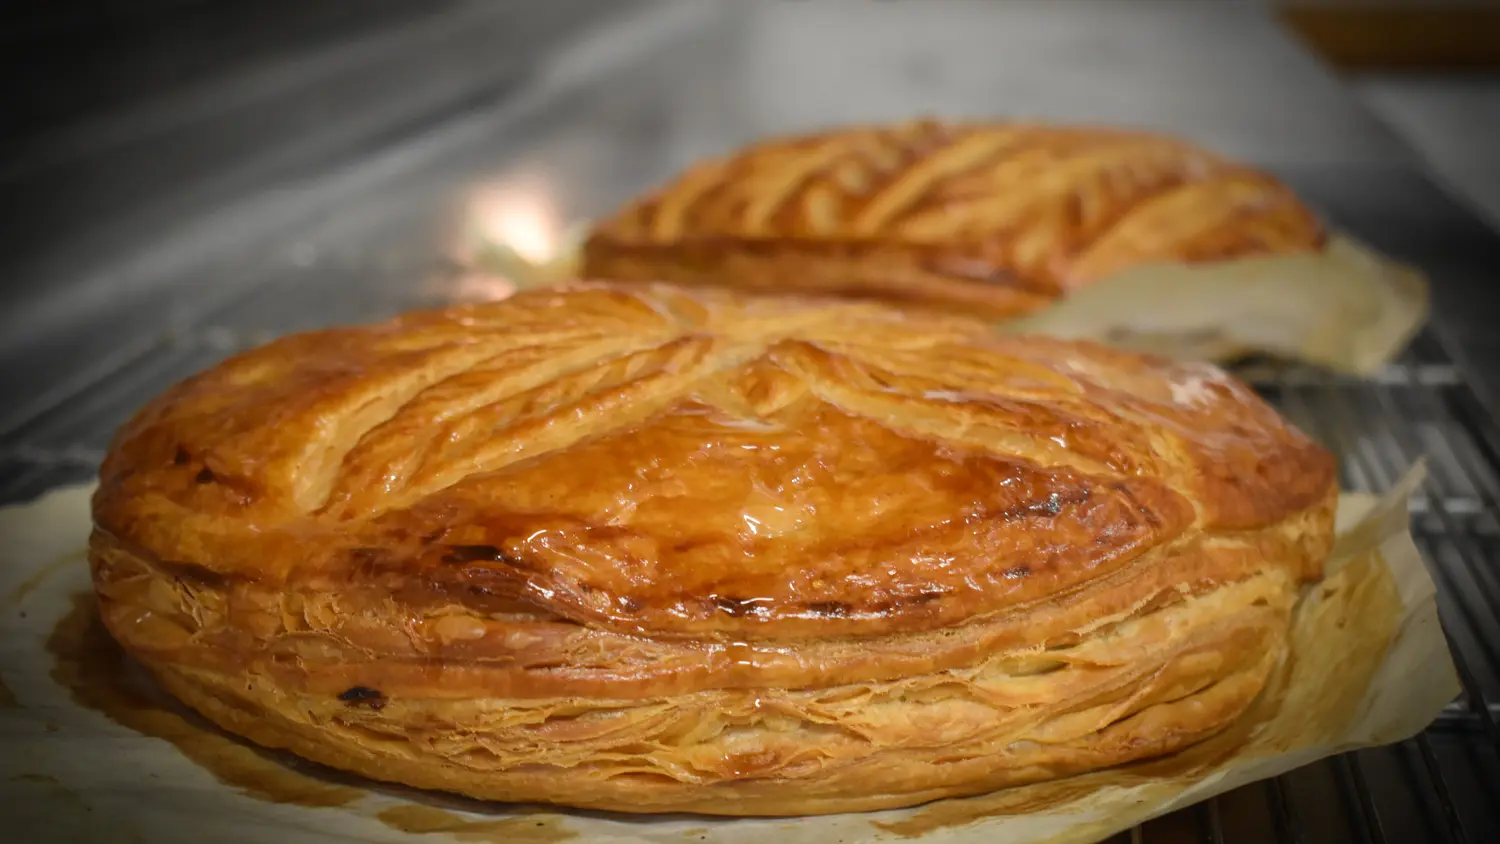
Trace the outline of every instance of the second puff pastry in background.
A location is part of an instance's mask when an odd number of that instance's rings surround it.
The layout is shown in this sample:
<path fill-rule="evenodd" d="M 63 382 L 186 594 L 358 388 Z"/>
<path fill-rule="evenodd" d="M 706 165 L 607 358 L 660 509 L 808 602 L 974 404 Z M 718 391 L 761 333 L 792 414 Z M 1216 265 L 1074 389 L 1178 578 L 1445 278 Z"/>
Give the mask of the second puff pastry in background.
<path fill-rule="evenodd" d="M 1105 341 L 1118 347 L 1223 362 L 1258 353 L 1360 375 L 1372 373 L 1401 352 L 1427 316 L 1427 287 L 1422 276 L 1325 227 L 1319 216 L 1274 177 L 1170 137 L 1130 130 L 1013 123 L 978 124 L 917 121 L 767 139 L 722 158 L 697 163 L 664 186 L 638 197 L 588 232 L 579 251 L 547 267 L 502 261 L 500 268 L 524 287 L 569 275 L 631 281 L 653 280 L 866 299 L 986 317 L 1004 328 Z"/>

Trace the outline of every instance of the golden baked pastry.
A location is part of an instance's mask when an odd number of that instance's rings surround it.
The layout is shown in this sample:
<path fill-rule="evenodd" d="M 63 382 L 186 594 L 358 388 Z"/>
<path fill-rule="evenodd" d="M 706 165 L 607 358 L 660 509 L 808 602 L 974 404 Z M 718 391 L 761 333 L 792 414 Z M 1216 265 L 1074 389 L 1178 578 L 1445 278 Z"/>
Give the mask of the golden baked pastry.
<path fill-rule="evenodd" d="M 585 277 L 733 286 L 746 289 L 889 300 L 1003 320 L 1034 311 L 1071 292 L 1131 266 L 1157 262 L 1200 262 L 1320 251 L 1328 236 L 1315 215 L 1275 178 L 1167 137 L 1135 131 L 1022 124 L 972 125 L 921 121 L 890 126 L 845 128 L 815 135 L 770 139 L 721 159 L 700 163 L 657 191 L 636 200 L 599 225 L 583 244 L 582 273 Z"/>
<path fill-rule="evenodd" d="M 1288 617 L 1301 582 L 1318 577 L 1331 541 L 1336 491 L 1332 459 L 1239 383 L 1207 364 L 1176 364 L 1067 341 L 997 337 L 981 323 L 860 303 L 802 302 L 707 289 L 584 284 L 525 292 L 508 301 L 413 314 L 384 324 L 292 336 L 238 356 L 171 389 L 122 428 L 102 468 L 90 555 L 103 618 L 112 634 L 175 695 L 226 730 L 370 777 L 486 798 L 630 811 L 765 815 L 883 809 L 1034 781 L 1171 752 L 1223 729 L 1255 697 L 1285 654 Z"/>

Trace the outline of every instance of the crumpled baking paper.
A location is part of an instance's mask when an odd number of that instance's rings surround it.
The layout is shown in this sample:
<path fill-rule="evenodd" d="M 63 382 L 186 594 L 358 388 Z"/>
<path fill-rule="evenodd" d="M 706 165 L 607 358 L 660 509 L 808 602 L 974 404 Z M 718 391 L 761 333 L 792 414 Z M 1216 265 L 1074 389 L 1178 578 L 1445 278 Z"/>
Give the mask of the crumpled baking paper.
<path fill-rule="evenodd" d="M 1246 258 L 1206 264 L 1160 264 L 1135 266 L 1080 290 L 1053 307 L 1026 318 L 1006 323 L 1002 330 L 1095 340 L 1126 349 L 1189 359 L 1223 362 L 1253 354 L 1306 362 L 1351 375 L 1371 375 L 1398 355 L 1426 321 L 1429 306 L 1426 279 L 1414 269 L 1392 261 L 1341 235 L 1319 253 Z"/>
<path fill-rule="evenodd" d="M 1321 252 L 1188 264 L 1165 263 L 1136 265 L 1085 287 L 1043 311 L 999 324 L 1000 331 L 1034 333 L 1102 342 L 1116 347 L 1185 359 L 1227 362 L 1253 355 L 1314 364 L 1335 372 L 1360 376 L 1371 375 L 1399 355 L 1428 318 L 1428 285 L 1421 272 L 1381 255 L 1346 236 L 1335 236 Z M 584 226 L 574 224 L 555 257 L 546 261 L 527 261 L 504 244 L 486 240 L 469 261 L 473 268 L 502 277 L 518 288 L 545 286 L 577 276 Z"/>
<path fill-rule="evenodd" d="M 1291 660 L 1245 717 L 1219 736 L 1166 759 L 976 797 L 938 801 L 911 809 L 805 818 L 729 819 L 688 816 L 625 816 L 483 803 L 370 783 L 249 747 L 217 732 L 170 702 L 140 676 L 126 696 L 131 715 L 108 717 L 90 707 L 92 683 L 104 682 L 100 669 L 65 665 L 48 647 L 113 649 L 89 610 L 89 575 L 82 551 L 89 531 L 88 489 L 66 489 L 0 515 L 0 712 L 0 825 L 10 840 L 47 844 L 66 841 L 235 842 L 541 842 L 602 839 L 620 842 L 713 841 L 786 844 L 909 840 L 1027 844 L 1097 841 L 1151 818 L 1336 753 L 1404 740 L 1423 730 L 1460 689 L 1436 612 L 1434 587 L 1408 531 L 1407 499 L 1422 477 L 1420 465 L 1385 497 L 1345 494 L 1339 504 L 1340 535 L 1323 581 L 1308 587 L 1295 615 Z M 115 650 L 99 664 L 130 667 Z M 175 734 L 177 743 L 137 732 L 125 723 L 158 735 Z"/>

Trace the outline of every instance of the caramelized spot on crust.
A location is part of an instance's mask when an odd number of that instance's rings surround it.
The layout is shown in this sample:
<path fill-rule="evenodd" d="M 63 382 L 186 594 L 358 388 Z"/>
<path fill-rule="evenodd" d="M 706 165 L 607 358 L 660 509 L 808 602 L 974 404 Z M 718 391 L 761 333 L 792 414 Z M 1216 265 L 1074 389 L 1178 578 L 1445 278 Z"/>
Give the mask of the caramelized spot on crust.
<path fill-rule="evenodd" d="M 350 706 L 363 706 L 375 710 L 383 709 L 387 702 L 383 694 L 377 690 L 361 686 L 355 686 L 346 690 L 338 696 L 339 700 Z"/>

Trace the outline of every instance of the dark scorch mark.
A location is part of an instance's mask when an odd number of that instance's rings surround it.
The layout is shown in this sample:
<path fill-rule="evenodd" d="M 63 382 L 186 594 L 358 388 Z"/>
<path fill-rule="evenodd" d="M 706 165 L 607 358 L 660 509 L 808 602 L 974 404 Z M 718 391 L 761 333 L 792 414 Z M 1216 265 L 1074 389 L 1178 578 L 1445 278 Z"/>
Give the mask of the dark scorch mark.
<path fill-rule="evenodd" d="M 362 686 L 355 686 L 348 689 L 339 695 L 338 699 L 351 707 L 364 706 L 374 710 L 381 710 L 386 704 L 386 698 L 380 691 Z"/>

